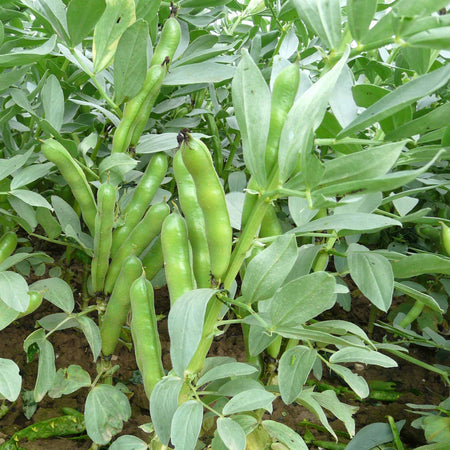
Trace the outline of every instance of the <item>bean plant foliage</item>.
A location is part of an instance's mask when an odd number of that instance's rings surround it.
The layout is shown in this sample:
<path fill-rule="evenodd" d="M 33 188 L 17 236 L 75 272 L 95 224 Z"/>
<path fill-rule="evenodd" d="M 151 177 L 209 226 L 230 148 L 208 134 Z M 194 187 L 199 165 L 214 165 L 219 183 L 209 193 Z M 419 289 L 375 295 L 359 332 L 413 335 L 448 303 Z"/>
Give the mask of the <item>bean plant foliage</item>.
<path fill-rule="evenodd" d="M 329 417 L 341 420 L 351 440 L 332 448 L 364 449 L 387 443 L 399 449 L 402 422 L 374 423 L 356 433 L 357 407 L 345 403 L 332 389 L 318 390 L 308 380 L 320 381 L 324 372 L 332 373 L 362 401 L 371 394 L 367 380 L 353 369 L 355 364 L 377 365 L 388 371 L 404 359 L 432 371 L 448 386 L 449 367 L 426 364 L 408 353 L 412 344 L 448 353 L 448 343 L 441 332 L 448 306 L 450 263 L 450 150 L 449 99 L 450 17 L 446 0 L 178 0 L 6 0 L 0 7 L 0 330 L 17 323 L 49 301 L 60 311 L 40 318 L 22 345 L 29 361 L 39 360 L 32 398 L 37 404 L 45 397 L 60 398 L 84 388 L 88 391 L 83 412 L 66 408 L 65 415 L 17 432 L 0 449 L 19 449 L 21 440 L 68 435 L 88 435 L 93 448 L 130 449 L 308 449 L 306 438 L 283 423 L 267 419 L 275 401 L 306 407 L 336 442 L 340 439 Z M 113 376 L 122 361 L 112 358 L 117 347 L 126 344 L 134 352 L 148 399 L 147 441 L 131 435 L 116 437 L 132 414 L 125 382 Z M 57 370 L 51 336 L 70 328 L 78 329 L 90 347 L 97 375 L 75 364 Z M 424 430 L 429 449 L 444 448 L 449 439 L 449 401 L 436 405 L 408 405 L 422 416 L 414 424 Z M 162 365 L 153 290 L 167 284 L 170 295 L 170 367 Z M 5 416 L 22 391 L 21 367 L 0 355 L 0 413 Z M 355 289 L 372 303 L 368 330 L 346 319 L 323 320 L 321 314 L 336 306 L 350 312 Z M 208 355 L 213 339 L 237 324 L 243 331 L 246 359 Z M 83 287 L 76 286 L 47 247 L 58 248 L 66 261 L 84 265 Z M 371 337 L 374 325 L 384 333 L 381 342 Z M 388 313 L 389 321 L 377 321 L 377 313 Z M 82 289 L 81 301 L 75 301 L 74 290 Z"/>

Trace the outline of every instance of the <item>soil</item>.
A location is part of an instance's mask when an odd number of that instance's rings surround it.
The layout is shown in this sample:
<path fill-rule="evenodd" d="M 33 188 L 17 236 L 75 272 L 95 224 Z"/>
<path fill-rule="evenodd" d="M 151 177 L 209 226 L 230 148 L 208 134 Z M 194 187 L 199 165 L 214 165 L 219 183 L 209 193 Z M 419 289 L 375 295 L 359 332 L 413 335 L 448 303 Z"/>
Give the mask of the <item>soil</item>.
<path fill-rule="evenodd" d="M 395 401 L 367 400 L 359 401 L 350 393 L 339 394 L 340 401 L 359 407 L 355 417 L 357 431 L 366 425 L 376 422 L 387 423 L 386 416 L 390 415 L 397 421 L 406 419 L 406 423 L 401 432 L 402 441 L 406 448 L 414 448 L 425 443 L 422 430 L 415 430 L 410 422 L 418 417 L 408 412 L 406 403 L 438 405 L 448 394 L 445 384 L 438 375 L 400 359 L 398 368 L 392 369 L 357 364 L 349 367 L 355 370 L 369 382 L 376 381 L 393 382 L 400 397 Z M 35 313 L 12 324 L 0 333 L 0 357 L 14 360 L 20 368 L 23 379 L 23 391 L 33 390 L 37 372 L 37 359 L 27 364 L 22 342 L 35 328 L 36 321 L 50 313 L 59 312 L 52 304 L 45 302 Z M 130 391 L 129 396 L 133 414 L 119 435 L 130 434 L 146 440 L 148 435 L 140 429 L 140 425 L 150 422 L 148 402 L 141 384 L 135 384 L 137 369 L 133 352 L 124 345 L 119 345 L 113 362 L 121 367 L 115 374 L 115 380 L 124 383 Z M 15 432 L 36 422 L 61 415 L 61 407 L 72 407 L 82 412 L 88 389 L 82 389 L 72 394 L 54 400 L 47 396 L 38 404 L 36 412 L 29 420 L 25 417 L 22 396 L 12 405 L 6 415 L 0 419 L 0 444 Z M 89 372 L 94 379 L 96 375 L 96 367 L 86 340 L 78 330 L 69 329 L 52 334 L 50 338 L 55 350 L 57 369 L 67 367 L 71 364 L 79 365 Z M 274 404 L 274 410 L 270 418 L 284 423 L 303 436 L 308 429 L 316 439 L 332 441 L 332 435 L 314 427 L 320 424 L 316 417 L 300 405 L 286 405 L 277 400 Z M 238 326 L 231 326 L 225 333 L 214 341 L 209 356 L 231 356 L 240 361 L 246 361 L 242 335 Z M 323 315 L 324 319 L 343 319 L 367 328 L 369 317 L 370 303 L 363 297 L 353 298 L 351 312 L 347 313 L 338 305 Z M 92 443 L 87 437 L 74 439 L 62 438 L 48 439 L 21 444 L 25 449 L 89 449 Z M 163 352 L 163 362 L 166 369 L 171 367 L 169 352 L 169 339 L 166 318 L 158 322 Z M 433 350 L 420 347 L 410 347 L 410 354 L 430 364 L 443 363 Z M 157 314 L 167 316 L 169 309 L 168 291 L 164 288 L 155 292 Z M 325 372 L 321 382 L 341 388 L 344 383 Z M 330 416 L 330 423 L 334 430 L 346 431 L 343 423 Z M 381 330 L 375 329 L 373 338 L 379 342 L 382 338 Z M 312 450 L 318 448 L 312 444 L 308 444 Z M 340 438 L 340 442 L 347 442 L 346 438 Z M 313 425 L 305 425 L 305 420 Z M 321 390 L 319 384 L 315 390 Z M 388 320 L 382 316 L 378 319 Z"/>

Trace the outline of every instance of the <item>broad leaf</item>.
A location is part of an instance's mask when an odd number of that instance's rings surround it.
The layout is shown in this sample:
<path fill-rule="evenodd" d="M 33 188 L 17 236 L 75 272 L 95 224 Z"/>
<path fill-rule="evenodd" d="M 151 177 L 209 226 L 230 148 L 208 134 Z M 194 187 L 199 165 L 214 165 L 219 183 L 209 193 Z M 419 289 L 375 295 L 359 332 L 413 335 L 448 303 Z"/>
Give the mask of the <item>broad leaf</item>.
<path fill-rule="evenodd" d="M 391 358 L 385 355 L 375 351 L 368 349 L 346 347 L 339 350 L 330 357 L 330 362 L 334 363 L 338 363 L 357 362 L 365 364 L 371 364 L 376 365 L 387 368 L 394 367 L 398 366 L 396 362 Z"/>
<path fill-rule="evenodd" d="M 251 411 L 259 409 L 264 409 L 271 413 L 273 409 L 272 404 L 276 397 L 272 393 L 258 389 L 252 389 L 240 393 L 233 397 L 223 408 L 223 414 L 230 415 L 238 412 Z"/>
<path fill-rule="evenodd" d="M 217 420 L 217 429 L 220 437 L 228 449 L 233 450 L 245 450 L 246 446 L 246 435 L 244 431 L 238 423 L 232 419 L 227 417 L 222 417 Z"/>
<path fill-rule="evenodd" d="M 227 363 L 214 367 L 205 373 L 197 382 L 197 386 L 201 386 L 212 381 L 225 378 L 239 376 L 249 375 L 256 372 L 257 368 L 251 365 L 239 362 L 230 362 L 232 363 Z"/>
<path fill-rule="evenodd" d="M 352 372 L 349 368 L 336 364 L 329 364 L 329 368 L 343 378 L 343 379 L 350 387 L 360 398 L 364 398 L 368 397 L 369 393 L 369 387 L 365 379 L 361 376 Z"/>
<path fill-rule="evenodd" d="M 92 352 L 93 356 L 93 360 L 96 361 L 101 351 L 102 345 L 100 332 L 99 328 L 95 322 L 90 318 L 86 316 L 80 316 L 76 318 L 88 342 Z"/>
<path fill-rule="evenodd" d="M 47 279 L 39 280 L 32 284 L 29 289 L 40 292 L 44 298 L 52 303 L 64 311 L 68 313 L 72 312 L 74 308 L 74 297 L 70 286 L 63 280 L 59 278 L 49 278 Z"/>
<path fill-rule="evenodd" d="M 75 46 L 82 42 L 82 40 L 88 36 L 103 13 L 106 7 L 105 0 L 71 0 L 68 6 L 67 13 L 67 24 L 72 46 Z"/>
<path fill-rule="evenodd" d="M 22 378 L 19 372 L 19 368 L 15 362 L 8 359 L 0 358 L 0 395 L 5 398 L 11 402 L 14 402 L 18 397 L 20 393 L 22 384 Z"/>
<path fill-rule="evenodd" d="M 187 64 L 182 66 L 178 66 L 171 70 L 165 78 L 163 84 L 169 86 L 188 85 L 202 83 L 217 83 L 229 80 L 235 75 L 235 69 L 232 65 L 223 64 L 211 61 L 206 61 L 194 64 Z"/>
<path fill-rule="evenodd" d="M 271 437 L 277 440 L 286 446 L 290 450 L 308 450 L 307 446 L 303 439 L 291 428 L 286 425 L 282 423 L 271 420 L 264 420 L 262 423 L 263 428 L 268 432 Z"/>
<path fill-rule="evenodd" d="M 438 274 L 450 275 L 450 258 L 446 258 L 435 254 L 427 253 L 419 253 L 408 256 L 401 255 L 403 256 L 400 258 L 391 260 L 391 262 L 395 278 L 411 278 L 418 275 L 435 273 Z"/>
<path fill-rule="evenodd" d="M 362 37 L 366 34 L 372 21 L 377 8 L 377 0 L 348 0 L 347 5 L 348 23 L 352 36 L 356 41 L 360 41 Z"/>
<path fill-rule="evenodd" d="M 10 271 L 0 272 L 0 298 L 9 307 L 19 312 L 24 312 L 27 310 L 30 300 L 28 294 L 29 288 L 24 278 L 17 273 Z"/>
<path fill-rule="evenodd" d="M 391 442 L 394 438 L 390 425 L 386 423 L 372 423 L 362 428 L 347 445 L 346 450 L 370 450 L 375 447 Z M 396 423 L 396 426 L 399 432 L 400 432 L 405 423 L 405 419 Z"/>
<path fill-rule="evenodd" d="M 87 372 L 78 365 L 71 365 L 67 368 L 62 368 L 57 371 L 54 380 L 53 385 L 49 391 L 49 396 L 52 398 L 59 398 L 63 395 L 68 395 L 83 387 L 89 387 L 91 383 L 91 378 L 88 372 Z"/>
<path fill-rule="evenodd" d="M 196 447 L 202 424 L 203 418 L 203 407 L 201 403 L 195 400 L 188 400 L 180 405 L 175 412 L 172 420 L 171 431 L 171 439 L 174 446 L 184 450 L 194 450 Z"/>
<path fill-rule="evenodd" d="M 50 39 L 40 46 L 33 49 L 22 50 L 16 51 L 12 51 L 5 54 L 0 54 L 0 68 L 12 67 L 17 66 L 22 66 L 26 64 L 34 63 L 38 61 L 46 56 L 52 52 L 55 46 L 56 42 L 56 34 L 50 38 Z"/>

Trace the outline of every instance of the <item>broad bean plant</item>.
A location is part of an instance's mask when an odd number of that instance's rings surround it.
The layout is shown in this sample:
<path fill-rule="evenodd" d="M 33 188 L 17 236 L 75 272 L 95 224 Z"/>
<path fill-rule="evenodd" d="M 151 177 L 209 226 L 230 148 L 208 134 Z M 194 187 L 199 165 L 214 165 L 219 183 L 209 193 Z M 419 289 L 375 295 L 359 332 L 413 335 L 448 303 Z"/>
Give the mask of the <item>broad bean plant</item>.
<path fill-rule="evenodd" d="M 16 432 L 0 449 L 18 448 L 21 440 L 87 433 L 93 448 L 130 449 L 309 449 L 304 437 L 281 422 L 266 418 L 276 401 L 306 407 L 337 442 L 338 436 L 327 418 L 331 415 L 342 421 L 351 440 L 347 448 L 357 448 L 365 438 L 387 428 L 384 441 L 399 445 L 399 423 L 379 424 L 355 436 L 357 407 L 344 403 L 332 388 L 320 391 L 309 380 L 320 381 L 324 372 L 332 373 L 362 401 L 371 394 L 367 380 L 350 368 L 356 363 L 392 368 L 405 359 L 436 373 L 448 385 L 448 367 L 428 364 L 408 354 L 409 345 L 422 345 L 448 351 L 448 343 L 440 333 L 450 294 L 449 124 L 450 24 L 446 1 L 330 0 L 181 0 L 177 2 L 134 0 L 10 0 L 1 7 L 0 26 L 0 159 L 0 330 L 37 311 L 45 299 L 61 311 L 37 319 L 36 329 L 23 341 L 28 360 L 38 357 L 38 373 L 32 395 L 35 402 L 88 388 L 83 412 L 67 408 L 62 416 Z M 116 436 L 132 414 L 124 383 L 113 377 L 122 361 L 113 357 L 123 344 L 133 350 L 149 404 L 148 441 L 129 435 Z M 80 330 L 89 344 L 97 372 L 75 365 L 56 370 L 55 353 L 48 337 L 70 327 Z M 21 393 L 22 382 L 17 363 L 0 355 L 0 394 L 3 416 Z M 153 291 L 167 285 L 169 297 L 170 366 L 164 365 Z M 212 340 L 236 324 L 242 330 L 246 359 L 211 355 Z M 366 329 L 343 319 L 324 319 L 322 313 L 336 307 L 350 312 L 355 290 L 370 301 L 370 319 Z M 428 433 L 429 445 L 445 445 L 445 435 Z M 82 264 L 85 278 L 76 281 L 69 265 Z M 385 334 L 381 343 L 373 337 L 374 326 Z M 50 243 L 60 249 L 62 257 L 45 250 Z M 440 415 L 434 426 L 449 426 Z M 427 433 L 430 418 L 426 417 L 420 423 Z M 80 301 L 75 302 L 73 290 L 80 290 Z"/>

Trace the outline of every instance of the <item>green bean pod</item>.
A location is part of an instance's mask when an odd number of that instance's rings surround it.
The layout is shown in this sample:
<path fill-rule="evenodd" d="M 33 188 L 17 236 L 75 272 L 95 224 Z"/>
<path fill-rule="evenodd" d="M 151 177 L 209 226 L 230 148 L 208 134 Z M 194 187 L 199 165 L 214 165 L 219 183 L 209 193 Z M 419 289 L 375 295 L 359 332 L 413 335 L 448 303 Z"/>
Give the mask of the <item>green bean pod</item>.
<path fill-rule="evenodd" d="M 109 182 L 101 185 L 98 190 L 97 195 L 97 213 L 95 221 L 94 246 L 94 252 L 91 267 L 91 272 L 92 288 L 93 292 L 100 292 L 103 288 L 106 275 L 108 270 L 110 254 L 112 242 L 112 232 L 113 228 L 116 199 L 116 188 Z"/>
<path fill-rule="evenodd" d="M 164 375 L 164 371 L 161 358 L 161 346 L 158 333 L 156 315 L 154 305 L 154 297 L 153 288 L 150 282 L 143 275 L 132 283 L 130 290 L 131 308 L 132 312 L 131 329 L 137 364 L 142 376 L 145 391 L 148 398 L 149 398 L 154 387 L 161 379 Z"/>
<path fill-rule="evenodd" d="M 287 116 L 295 100 L 300 81 L 299 63 L 294 63 L 284 69 L 279 73 L 274 82 L 271 98 L 271 113 L 269 131 L 266 146 L 265 160 L 266 172 L 269 176 L 273 169 L 278 163 L 278 149 L 282 130 Z"/>
<path fill-rule="evenodd" d="M 30 298 L 30 301 L 26 311 L 19 313 L 18 317 L 16 318 L 21 318 L 26 316 L 34 312 L 42 303 L 43 298 L 41 294 L 41 293 L 34 291 L 29 291 L 28 294 Z"/>
<path fill-rule="evenodd" d="M 181 152 L 179 150 L 173 158 L 173 168 L 178 190 L 179 201 L 185 218 L 188 232 L 188 237 L 192 247 L 193 259 L 193 270 L 198 288 L 206 288 L 211 286 L 210 263 L 208 244 L 206 238 L 205 221 L 202 210 L 198 201 L 195 185 L 191 175 L 185 166 L 183 161 Z"/>
<path fill-rule="evenodd" d="M 164 258 L 164 265 L 167 284 L 170 296 L 171 305 L 182 295 L 194 289 L 192 272 L 189 255 L 189 245 L 186 224 L 183 218 L 176 212 L 175 212 L 166 217 L 163 224 L 161 232 L 161 241 Z"/>
<path fill-rule="evenodd" d="M 129 148 L 133 133 L 133 129 L 136 123 L 136 119 L 139 113 L 149 99 L 156 99 L 167 71 L 166 65 L 159 64 L 153 66 L 149 69 L 143 86 L 137 95 L 126 104 L 122 119 L 114 134 L 111 153 L 119 153 L 124 152 Z"/>
<path fill-rule="evenodd" d="M 12 231 L 8 231 L 1 237 L 0 242 L 0 264 L 13 253 L 16 248 L 17 244 L 17 237 L 16 233 Z"/>
<path fill-rule="evenodd" d="M 440 223 L 441 225 L 441 231 L 442 247 L 447 256 L 450 256 L 450 227 L 445 224 L 445 223 L 441 221 Z"/>
<path fill-rule="evenodd" d="M 181 35 L 181 30 L 179 22 L 174 16 L 170 16 L 166 21 L 161 32 L 159 41 L 154 51 L 150 64 L 151 66 L 160 65 L 167 60 L 172 61 L 174 55 L 180 41 Z"/>
<path fill-rule="evenodd" d="M 110 264 L 105 283 L 104 292 L 108 293 L 112 292 L 124 260 L 131 254 L 140 255 L 145 249 L 160 232 L 163 221 L 170 212 L 169 206 L 165 203 L 159 203 L 151 206 L 143 218 L 133 229 L 128 237 L 117 251 Z"/>
<path fill-rule="evenodd" d="M 275 209 L 273 205 L 270 205 L 263 219 L 259 233 L 259 236 L 262 238 L 276 236 L 281 235 L 283 232 L 278 218 Z"/>
<path fill-rule="evenodd" d="M 124 222 L 122 226 L 113 231 L 113 239 L 111 251 L 111 256 L 114 256 L 120 247 L 127 238 L 132 230 L 137 225 L 144 215 L 155 195 L 167 171 L 168 163 L 168 159 L 165 153 L 154 154 L 136 188 L 133 193 L 132 197 L 126 206 L 122 214 L 124 218 Z"/>
<path fill-rule="evenodd" d="M 47 159 L 55 164 L 68 184 L 74 196 L 80 207 L 81 213 L 86 224 L 92 236 L 95 234 L 95 221 L 97 209 L 94 196 L 85 174 L 81 168 L 63 145 L 53 139 L 48 139 L 43 142 L 41 148 L 42 152 Z"/>
<path fill-rule="evenodd" d="M 103 355 L 108 356 L 113 354 L 120 337 L 121 330 L 126 321 L 127 316 L 130 308 L 130 288 L 132 283 L 142 275 L 142 265 L 140 259 L 134 255 L 130 255 L 124 260 L 119 274 L 110 298 L 107 304 L 106 310 L 101 323 L 100 330 L 102 345 L 102 351 Z"/>
<path fill-rule="evenodd" d="M 142 258 L 142 263 L 146 277 L 150 282 L 164 266 L 164 259 L 162 249 L 161 239 L 159 235 L 154 241 L 151 246 Z"/>
<path fill-rule="evenodd" d="M 210 258 L 211 272 L 216 280 L 221 280 L 225 274 L 230 260 L 232 241 L 232 231 L 223 188 L 214 167 L 209 150 L 201 141 L 195 138 L 188 131 L 184 130 L 178 135 L 183 161 L 194 181 L 198 201 L 204 215 L 206 236 Z"/>

